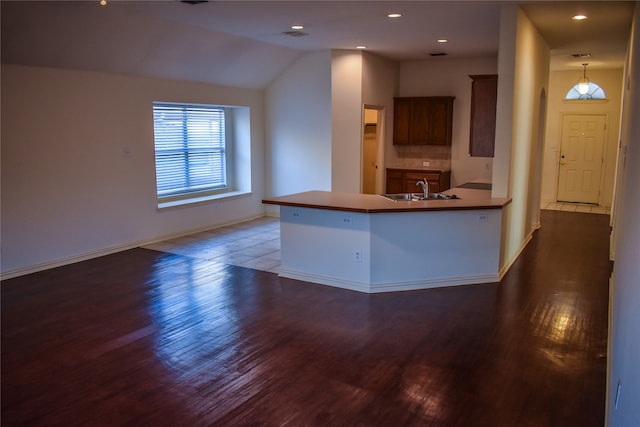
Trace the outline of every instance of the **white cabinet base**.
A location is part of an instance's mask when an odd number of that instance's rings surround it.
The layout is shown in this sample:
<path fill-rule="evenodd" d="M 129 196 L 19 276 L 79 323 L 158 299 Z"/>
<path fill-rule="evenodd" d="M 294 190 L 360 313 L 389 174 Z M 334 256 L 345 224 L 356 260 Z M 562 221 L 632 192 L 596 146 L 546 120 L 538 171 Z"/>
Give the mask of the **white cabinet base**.
<path fill-rule="evenodd" d="M 281 206 L 281 276 L 316 283 L 369 293 L 424 289 L 437 287 L 499 282 L 499 267 L 502 209 L 492 209 L 382 213 L 365 213 L 286 206 Z"/>

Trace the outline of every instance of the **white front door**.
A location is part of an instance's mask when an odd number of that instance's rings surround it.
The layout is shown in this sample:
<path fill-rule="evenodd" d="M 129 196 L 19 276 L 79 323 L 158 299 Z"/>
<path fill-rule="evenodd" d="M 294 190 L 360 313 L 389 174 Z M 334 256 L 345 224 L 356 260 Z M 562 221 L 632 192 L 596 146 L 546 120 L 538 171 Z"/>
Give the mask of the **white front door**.
<path fill-rule="evenodd" d="M 558 188 L 558 201 L 598 204 L 599 200 L 601 181 L 605 128 L 605 115 L 564 115 L 562 123 L 561 150 L 560 154 Z"/>

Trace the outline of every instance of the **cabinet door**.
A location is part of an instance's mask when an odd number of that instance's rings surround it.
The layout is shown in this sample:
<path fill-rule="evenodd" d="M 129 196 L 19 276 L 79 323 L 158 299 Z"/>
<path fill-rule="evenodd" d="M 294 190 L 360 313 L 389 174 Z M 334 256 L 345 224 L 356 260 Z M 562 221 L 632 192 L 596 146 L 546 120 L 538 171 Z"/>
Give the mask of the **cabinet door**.
<path fill-rule="evenodd" d="M 429 101 L 428 108 L 428 124 L 427 143 L 431 145 L 451 145 L 452 118 L 452 104 L 453 100 L 450 98 L 433 98 Z"/>
<path fill-rule="evenodd" d="M 403 175 L 402 171 L 390 169 L 387 169 L 386 192 L 388 194 L 394 194 L 401 193 L 405 192 L 404 187 Z"/>
<path fill-rule="evenodd" d="M 408 98 L 394 98 L 394 116 L 393 143 L 397 145 L 451 145 L 453 106 L 454 97 L 408 97 Z"/>
<path fill-rule="evenodd" d="M 405 177 L 404 182 L 403 192 L 408 193 L 422 193 L 422 190 L 423 191 L 421 186 L 417 185 L 418 180 L 406 178 Z"/>
<path fill-rule="evenodd" d="M 429 144 L 430 132 L 431 105 L 431 101 L 427 98 L 414 98 L 411 103 L 411 115 L 409 133 L 409 138 L 410 144 Z"/>
<path fill-rule="evenodd" d="M 439 192 L 445 191 L 450 189 L 450 178 L 451 172 L 449 171 L 445 171 L 440 174 L 439 181 Z"/>
<path fill-rule="evenodd" d="M 407 98 L 394 98 L 394 117 L 393 140 L 393 144 L 410 144 L 410 131 L 411 109 L 411 100 Z"/>
<path fill-rule="evenodd" d="M 473 80 L 472 85 L 471 116 L 470 125 L 470 139 L 469 152 L 471 156 L 482 157 L 494 157 L 496 112 L 497 88 L 497 75 L 476 75 L 470 76 Z"/>

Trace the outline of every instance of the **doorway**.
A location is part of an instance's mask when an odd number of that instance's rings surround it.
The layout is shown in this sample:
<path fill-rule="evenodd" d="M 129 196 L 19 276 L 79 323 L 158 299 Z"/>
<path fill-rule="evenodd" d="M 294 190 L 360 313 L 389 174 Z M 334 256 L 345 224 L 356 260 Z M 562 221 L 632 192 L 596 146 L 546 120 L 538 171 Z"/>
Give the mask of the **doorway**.
<path fill-rule="evenodd" d="M 379 151 L 381 134 L 382 107 L 365 106 L 363 119 L 362 166 L 361 170 L 362 172 L 361 183 L 362 193 L 367 194 L 376 194 L 377 190 L 376 185 L 377 179 Z"/>
<path fill-rule="evenodd" d="M 568 114 L 563 116 L 562 121 L 561 147 L 560 154 L 557 201 L 598 204 L 600 196 L 606 119 L 606 115 L 595 115 Z"/>

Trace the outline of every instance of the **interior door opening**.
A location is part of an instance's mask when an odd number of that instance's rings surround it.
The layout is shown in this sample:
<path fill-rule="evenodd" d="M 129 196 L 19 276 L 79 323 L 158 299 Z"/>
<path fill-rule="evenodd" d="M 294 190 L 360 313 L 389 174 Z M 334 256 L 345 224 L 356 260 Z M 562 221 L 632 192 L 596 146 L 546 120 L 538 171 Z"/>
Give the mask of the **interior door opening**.
<path fill-rule="evenodd" d="M 363 117 L 362 163 L 361 168 L 362 173 L 361 182 L 362 193 L 367 194 L 376 194 L 378 185 L 378 172 L 380 139 L 382 134 L 381 130 L 382 120 L 382 107 L 369 106 L 365 106 Z"/>

